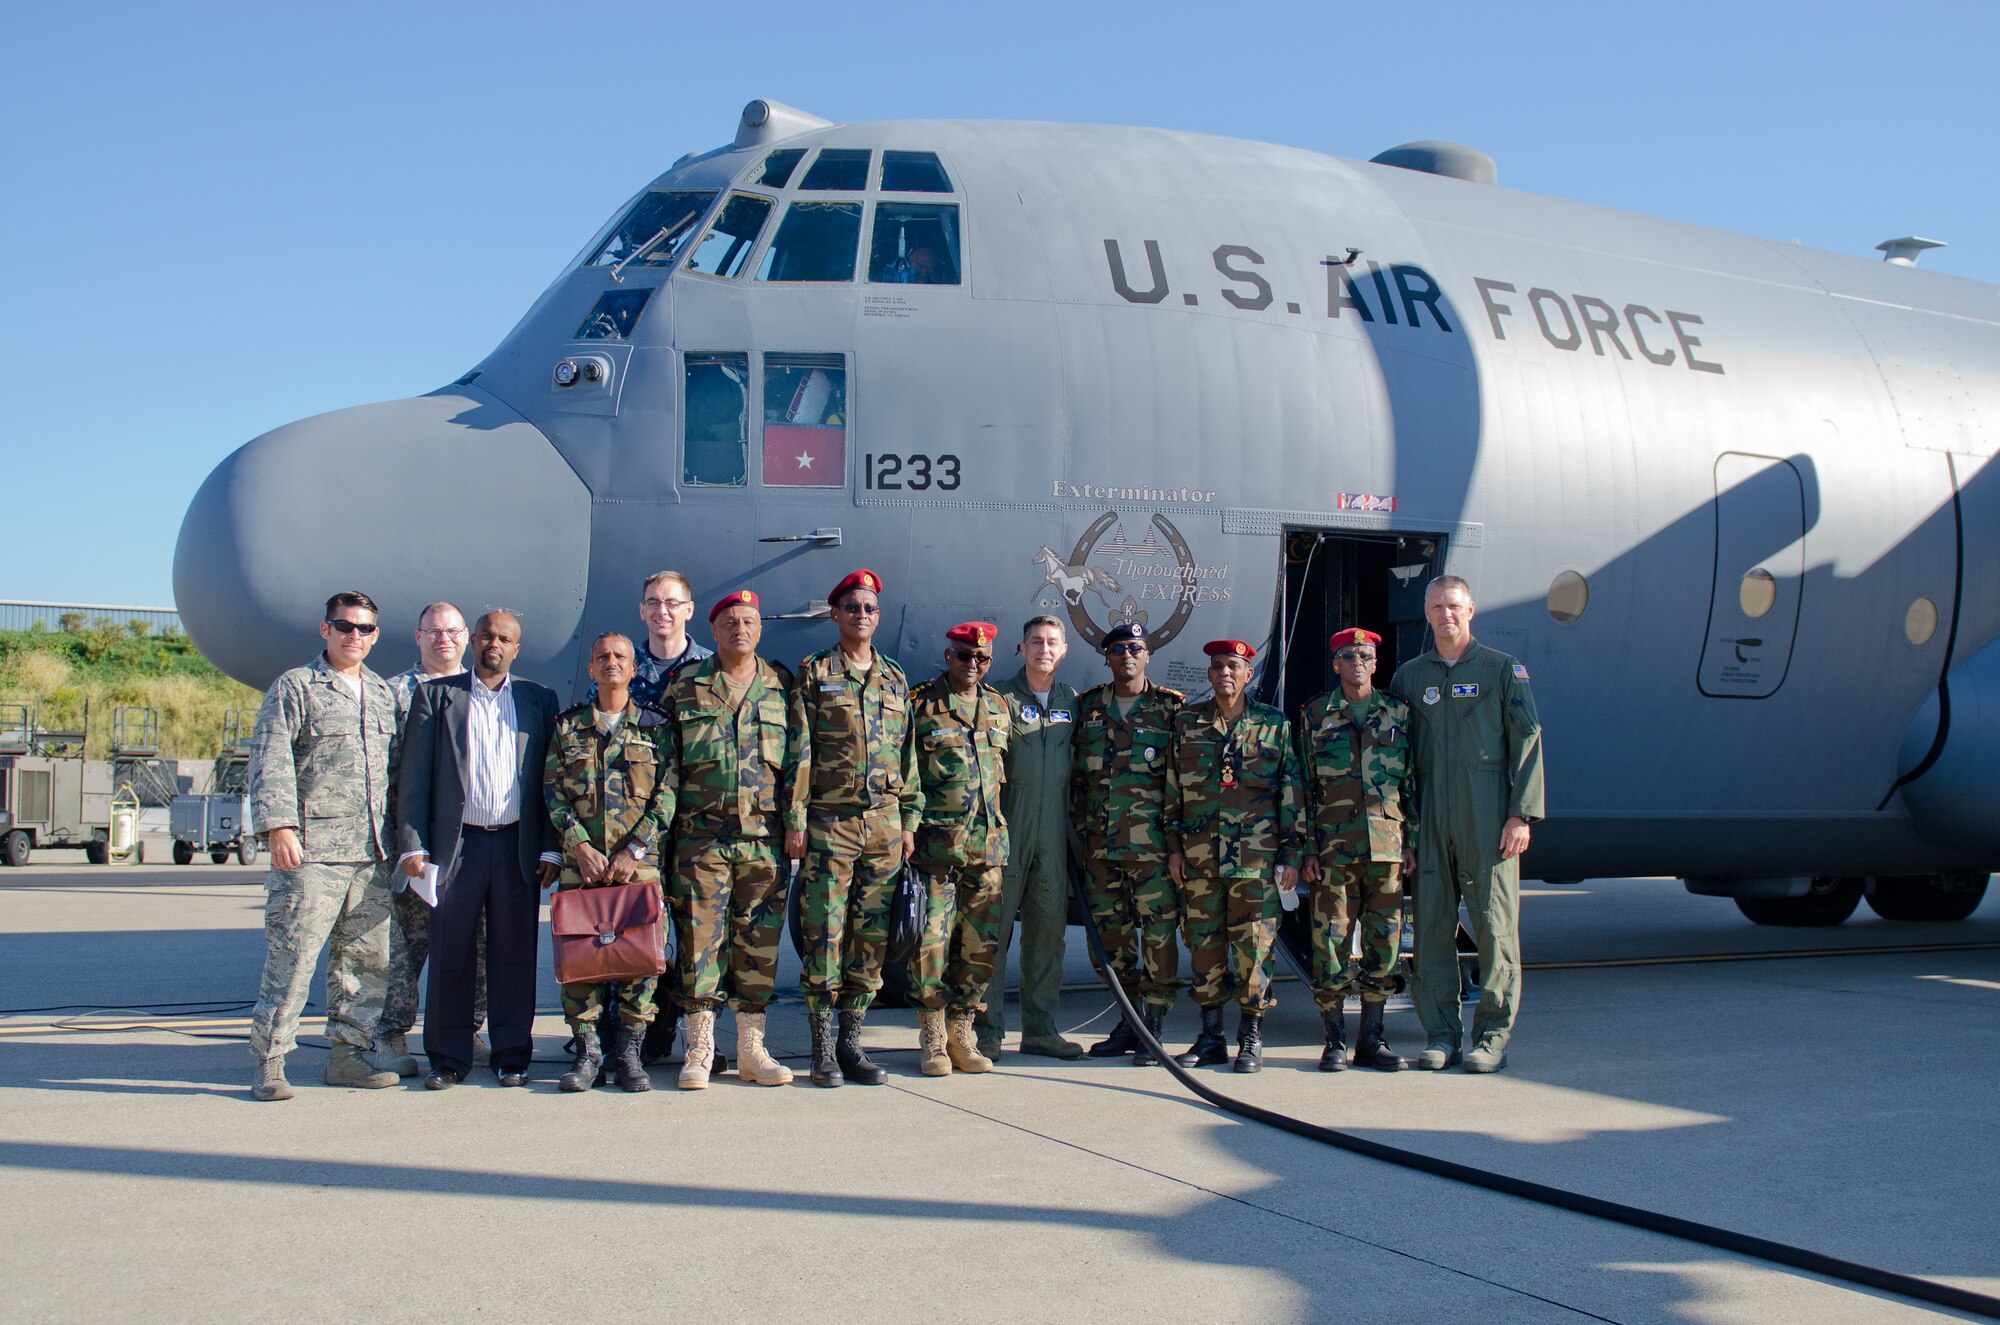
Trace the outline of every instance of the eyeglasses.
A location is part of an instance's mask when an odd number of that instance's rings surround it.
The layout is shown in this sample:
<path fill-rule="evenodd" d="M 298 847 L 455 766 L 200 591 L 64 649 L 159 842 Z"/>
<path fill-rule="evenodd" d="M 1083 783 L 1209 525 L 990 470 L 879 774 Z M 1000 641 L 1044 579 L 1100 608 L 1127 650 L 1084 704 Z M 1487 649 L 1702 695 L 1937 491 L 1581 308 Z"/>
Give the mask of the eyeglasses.
<path fill-rule="evenodd" d="M 378 630 L 378 625 L 371 623 L 360 623 L 342 619 L 327 619 L 325 624 L 341 634 L 358 634 L 364 637 L 371 636 Z"/>
<path fill-rule="evenodd" d="M 1106 649 L 1107 654 L 1114 656 L 1122 654 L 1141 654 L 1148 651 L 1146 644 L 1136 642 L 1114 644 Z"/>
<path fill-rule="evenodd" d="M 653 597 L 649 597 L 642 600 L 642 609 L 651 610 L 664 608 L 669 611 L 678 611 L 682 608 L 691 606 L 691 600 L 668 599 Z"/>
<path fill-rule="evenodd" d="M 846 603 L 839 606 L 838 610 L 847 613 L 857 615 L 877 615 L 881 611 L 879 604 L 871 603 Z"/>
<path fill-rule="evenodd" d="M 1378 655 L 1374 652 L 1360 652 L 1345 650 L 1334 654 L 1334 661 L 1339 662 L 1354 662 L 1361 661 L 1372 662 L 1376 661 Z"/>
<path fill-rule="evenodd" d="M 991 654 L 963 648 L 952 649 L 952 657 L 961 663 L 974 662 L 983 667 L 991 664 L 993 658 Z"/>
<path fill-rule="evenodd" d="M 418 630 L 420 635 L 436 638 L 454 637 L 463 639 L 468 634 L 467 629 L 463 627 L 455 628 L 426 628 Z"/>

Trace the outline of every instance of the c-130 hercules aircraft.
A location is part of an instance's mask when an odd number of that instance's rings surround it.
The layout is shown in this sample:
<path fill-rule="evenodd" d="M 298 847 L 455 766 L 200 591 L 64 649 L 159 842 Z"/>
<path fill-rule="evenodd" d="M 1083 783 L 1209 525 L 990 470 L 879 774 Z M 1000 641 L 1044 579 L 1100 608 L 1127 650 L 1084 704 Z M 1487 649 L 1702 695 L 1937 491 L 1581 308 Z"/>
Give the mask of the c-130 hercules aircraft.
<path fill-rule="evenodd" d="M 603 629 L 635 630 L 640 578 L 663 566 L 688 573 L 698 602 L 753 585 L 769 613 L 765 652 L 789 661 L 832 640 L 821 595 L 855 565 L 885 576 L 883 648 L 922 671 L 951 622 L 1059 612 L 1074 628 L 1066 680 L 1104 679 L 1091 648 L 1116 621 L 1145 624 L 1158 680 L 1204 690 L 1200 643 L 1223 636 L 1262 642 L 1262 694 L 1289 709 L 1328 684 L 1326 633 L 1360 623 L 1385 634 L 1380 680 L 1426 646 L 1421 591 L 1435 573 L 1464 575 L 1481 601 L 1474 633 L 1530 667 L 1546 731 L 1548 806 L 1524 871 L 1544 879 L 1673 874 L 1772 923 L 1838 923 L 1862 897 L 1894 918 L 1960 919 L 1976 908 L 2000 851 L 1999 484 L 1987 463 L 2000 441 L 2000 304 L 1994 287 L 1916 269 L 1899 248 L 1881 263 L 1510 191 L 1481 152 L 1447 143 L 1413 143 L 1362 163 L 1301 150 L 1144 128 L 936 121 L 833 124 L 775 102 L 750 102 L 731 145 L 682 158 L 617 213 L 483 363 L 425 397 L 342 410 L 277 428 L 225 458 L 195 496 L 176 548 L 175 595 L 192 638 L 226 672 L 259 686 L 302 658 L 326 593 L 364 587 L 394 625 L 434 598 L 514 607 L 526 626 L 519 670 L 574 694 L 584 685 L 584 644 Z M 441 491 L 501 535 L 460 557 L 418 543 Z M 405 666 L 408 634 L 392 628 L 376 659 Z"/>

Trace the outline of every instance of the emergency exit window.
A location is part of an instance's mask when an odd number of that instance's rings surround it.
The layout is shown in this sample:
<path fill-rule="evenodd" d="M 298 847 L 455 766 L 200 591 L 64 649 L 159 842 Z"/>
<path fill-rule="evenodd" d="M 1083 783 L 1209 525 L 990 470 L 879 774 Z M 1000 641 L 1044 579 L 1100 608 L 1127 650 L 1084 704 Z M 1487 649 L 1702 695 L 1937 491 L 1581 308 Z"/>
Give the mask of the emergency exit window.
<path fill-rule="evenodd" d="M 859 192 L 865 188 L 872 151 L 868 149 L 847 149 L 823 148 L 799 186 L 805 190 Z"/>
<path fill-rule="evenodd" d="M 952 193 L 951 181 L 934 152 L 884 150 L 880 186 L 883 191 L 899 192 Z"/>
<path fill-rule="evenodd" d="M 916 284 L 960 284 L 962 269 L 957 205 L 953 204 L 909 204 L 883 201 L 876 205 L 870 252 L 868 280 L 877 283 Z"/>
<path fill-rule="evenodd" d="M 772 210 L 772 200 L 755 195 L 737 194 L 731 197 L 685 263 L 685 269 L 726 278 L 735 278 L 741 274 Z"/>
<path fill-rule="evenodd" d="M 847 385 L 844 363 L 839 355 L 770 355 L 764 357 L 763 394 L 762 482 L 767 486 L 838 487 L 846 483 Z"/>
<path fill-rule="evenodd" d="M 747 439 L 746 426 L 749 373 L 747 354 L 691 353 L 685 358 L 683 416 L 683 478 L 688 486 L 745 486 L 747 482 Z"/>
<path fill-rule="evenodd" d="M 758 280 L 779 282 L 841 282 L 853 280 L 861 225 L 862 203 L 857 202 L 795 202 L 789 207 L 758 269 Z"/>

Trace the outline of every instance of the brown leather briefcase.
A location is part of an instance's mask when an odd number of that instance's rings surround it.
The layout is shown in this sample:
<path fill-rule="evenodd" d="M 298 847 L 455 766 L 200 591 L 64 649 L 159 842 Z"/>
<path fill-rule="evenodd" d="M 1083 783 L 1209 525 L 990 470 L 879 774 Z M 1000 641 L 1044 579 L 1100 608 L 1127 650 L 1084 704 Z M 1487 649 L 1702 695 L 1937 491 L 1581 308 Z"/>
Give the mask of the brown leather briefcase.
<path fill-rule="evenodd" d="M 598 983 L 659 977 L 665 971 L 661 896 L 658 884 L 636 884 L 564 890 L 555 894 L 550 907 L 555 975 L 560 984 Z"/>

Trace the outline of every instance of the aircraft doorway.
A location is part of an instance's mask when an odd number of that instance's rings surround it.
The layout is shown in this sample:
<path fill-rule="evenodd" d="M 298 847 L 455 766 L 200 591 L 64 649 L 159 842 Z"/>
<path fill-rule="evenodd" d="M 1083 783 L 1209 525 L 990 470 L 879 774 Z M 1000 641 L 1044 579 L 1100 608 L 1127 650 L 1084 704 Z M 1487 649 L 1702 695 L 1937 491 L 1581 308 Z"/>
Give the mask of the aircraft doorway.
<path fill-rule="evenodd" d="M 1444 555 L 1444 538 L 1432 535 L 1362 534 L 1291 528 L 1284 532 L 1284 579 L 1275 638 L 1278 667 L 1265 669 L 1259 698 L 1278 705 L 1294 720 L 1305 701 L 1337 684 L 1325 644 L 1332 631 L 1356 625 L 1383 635 L 1375 682 L 1385 687 L 1398 664 L 1422 652 L 1426 645 L 1422 592 Z"/>

